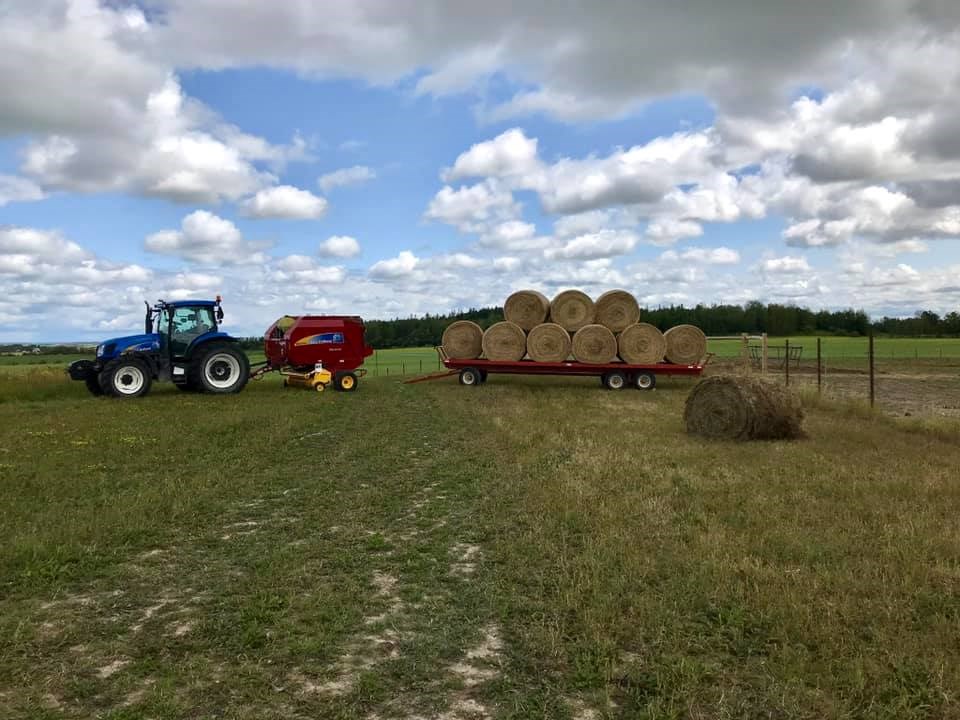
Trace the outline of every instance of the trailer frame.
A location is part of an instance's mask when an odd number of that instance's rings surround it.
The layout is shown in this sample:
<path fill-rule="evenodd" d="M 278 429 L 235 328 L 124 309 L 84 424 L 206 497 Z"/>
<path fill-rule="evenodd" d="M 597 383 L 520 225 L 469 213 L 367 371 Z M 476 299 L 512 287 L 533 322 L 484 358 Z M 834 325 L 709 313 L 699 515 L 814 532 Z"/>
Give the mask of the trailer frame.
<path fill-rule="evenodd" d="M 611 390 L 620 389 L 629 385 L 645 390 L 654 390 L 658 375 L 668 375 L 694 377 L 700 376 L 714 355 L 709 352 L 701 363 L 686 365 L 666 363 L 648 364 L 630 364 L 622 361 L 596 364 L 573 361 L 553 362 L 538 362 L 530 360 L 510 361 L 497 361 L 480 358 L 472 359 L 450 358 L 441 345 L 436 350 L 441 362 L 448 370 L 421 376 L 405 382 L 416 383 L 458 375 L 461 385 L 478 385 L 485 382 L 489 374 L 508 374 L 570 376 L 592 376 L 601 378 L 604 386 Z"/>

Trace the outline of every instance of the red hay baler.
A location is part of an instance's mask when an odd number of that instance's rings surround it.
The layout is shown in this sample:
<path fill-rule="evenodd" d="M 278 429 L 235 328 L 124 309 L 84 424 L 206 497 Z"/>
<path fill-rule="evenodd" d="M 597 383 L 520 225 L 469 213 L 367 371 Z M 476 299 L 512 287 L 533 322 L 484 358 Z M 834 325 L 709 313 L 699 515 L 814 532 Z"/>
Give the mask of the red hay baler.
<path fill-rule="evenodd" d="M 373 348 L 366 344 L 364 320 L 357 316 L 287 316 L 280 318 L 269 327 L 264 336 L 264 346 L 267 359 L 265 366 L 256 372 L 279 371 L 284 377 L 284 384 L 308 387 L 321 391 L 332 382 L 336 389 L 344 391 L 356 390 L 358 379 L 366 373 L 360 367 L 366 358 L 373 353 Z"/>

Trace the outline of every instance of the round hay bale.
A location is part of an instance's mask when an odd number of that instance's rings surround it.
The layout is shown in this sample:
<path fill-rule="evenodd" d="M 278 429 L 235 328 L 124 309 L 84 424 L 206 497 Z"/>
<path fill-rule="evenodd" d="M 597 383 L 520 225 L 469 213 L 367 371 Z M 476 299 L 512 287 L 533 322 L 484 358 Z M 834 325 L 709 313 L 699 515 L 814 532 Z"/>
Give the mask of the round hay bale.
<path fill-rule="evenodd" d="M 627 327 L 618 335 L 618 343 L 619 355 L 624 362 L 635 364 L 657 364 L 663 361 L 666 351 L 667 344 L 663 333 L 656 327 L 647 323 L 637 323 Z"/>
<path fill-rule="evenodd" d="M 802 428 L 803 412 L 799 398 L 787 388 L 749 376 L 714 376 L 701 381 L 692 389 L 685 403 L 684 419 L 688 433 L 714 439 L 746 440 L 757 439 L 792 439 L 804 436 Z"/>
<path fill-rule="evenodd" d="M 520 361 L 526 353 L 526 335 L 521 327 L 514 323 L 507 321 L 502 321 L 493 325 L 483 333 L 482 344 L 483 353 L 487 360 L 502 361 Z"/>
<path fill-rule="evenodd" d="M 442 348 L 450 358 L 459 359 L 474 359 L 480 357 L 482 346 L 483 331 L 481 327 L 472 321 L 463 320 L 452 323 L 444 330 L 441 341 Z"/>
<path fill-rule="evenodd" d="M 533 328 L 527 335 L 527 353 L 531 359 L 537 362 L 563 362 L 570 356 L 572 344 L 569 333 L 560 325 L 553 323 L 543 323 Z"/>
<path fill-rule="evenodd" d="M 550 317 L 551 321 L 560 325 L 569 332 L 575 332 L 587 325 L 593 323 L 594 315 L 594 307 L 593 302 L 587 294 L 577 290 L 568 290 L 560 293 L 553 299 L 550 305 Z"/>
<path fill-rule="evenodd" d="M 521 290 L 511 294 L 504 303 L 504 319 L 517 324 L 524 330 L 529 332 L 539 324 L 546 322 L 550 307 L 550 302 L 546 296 L 536 290 Z"/>
<path fill-rule="evenodd" d="M 629 326 L 638 323 L 640 318 L 640 308 L 634 296 L 629 292 L 622 290 L 612 290 L 602 294 L 594 303 L 595 315 L 595 322 L 603 325 L 616 333 L 623 331 Z"/>
<path fill-rule="evenodd" d="M 666 342 L 666 349 L 665 356 L 668 361 L 674 364 L 688 365 L 697 364 L 706 354 L 706 337 L 700 329 L 692 325 L 678 325 L 667 330 L 664 334 Z"/>
<path fill-rule="evenodd" d="M 596 324 L 591 324 L 583 327 L 574 334 L 572 345 L 572 351 L 575 358 L 578 362 L 595 364 L 610 363 L 616 360 L 618 350 L 616 337 L 610 329 L 602 325 Z"/>

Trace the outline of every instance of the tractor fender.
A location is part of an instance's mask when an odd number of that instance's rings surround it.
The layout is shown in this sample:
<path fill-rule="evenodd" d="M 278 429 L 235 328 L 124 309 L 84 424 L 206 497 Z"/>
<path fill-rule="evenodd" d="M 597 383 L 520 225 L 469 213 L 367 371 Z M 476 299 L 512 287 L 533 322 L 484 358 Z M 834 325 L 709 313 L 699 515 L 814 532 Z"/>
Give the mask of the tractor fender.
<path fill-rule="evenodd" d="M 211 342 L 217 342 L 238 343 L 238 339 L 231 336 L 226 333 L 220 332 L 208 332 L 196 338 L 189 346 L 185 354 L 185 360 L 190 360 L 200 348 L 206 347 Z"/>

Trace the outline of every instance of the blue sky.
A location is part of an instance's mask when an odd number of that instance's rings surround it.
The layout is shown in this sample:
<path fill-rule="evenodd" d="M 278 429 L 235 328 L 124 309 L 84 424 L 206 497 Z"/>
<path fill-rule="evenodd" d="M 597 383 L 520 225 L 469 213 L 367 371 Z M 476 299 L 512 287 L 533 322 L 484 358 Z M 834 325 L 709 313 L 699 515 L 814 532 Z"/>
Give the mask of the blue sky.
<path fill-rule="evenodd" d="M 677 8 L 567 4 L 548 18 L 507 3 L 425 2 L 415 8 L 362 2 L 272 5 L 242 0 L 225 13 L 215 0 L 152 3 L 148 14 L 133 2 L 105 5 L 92 0 L 46 0 L 0 10 L 0 97 L 0 341 L 89 340 L 137 328 L 142 298 L 225 296 L 233 332 L 257 334 L 282 312 L 358 313 L 374 319 L 499 303 L 514 289 L 629 289 L 645 304 L 774 301 L 829 308 L 858 307 L 874 315 L 957 310 L 960 257 L 960 145 L 951 140 L 960 109 L 959 13 L 932 2 L 849 3 L 825 28 L 815 9 L 775 2 L 760 16 L 739 0 Z"/>

